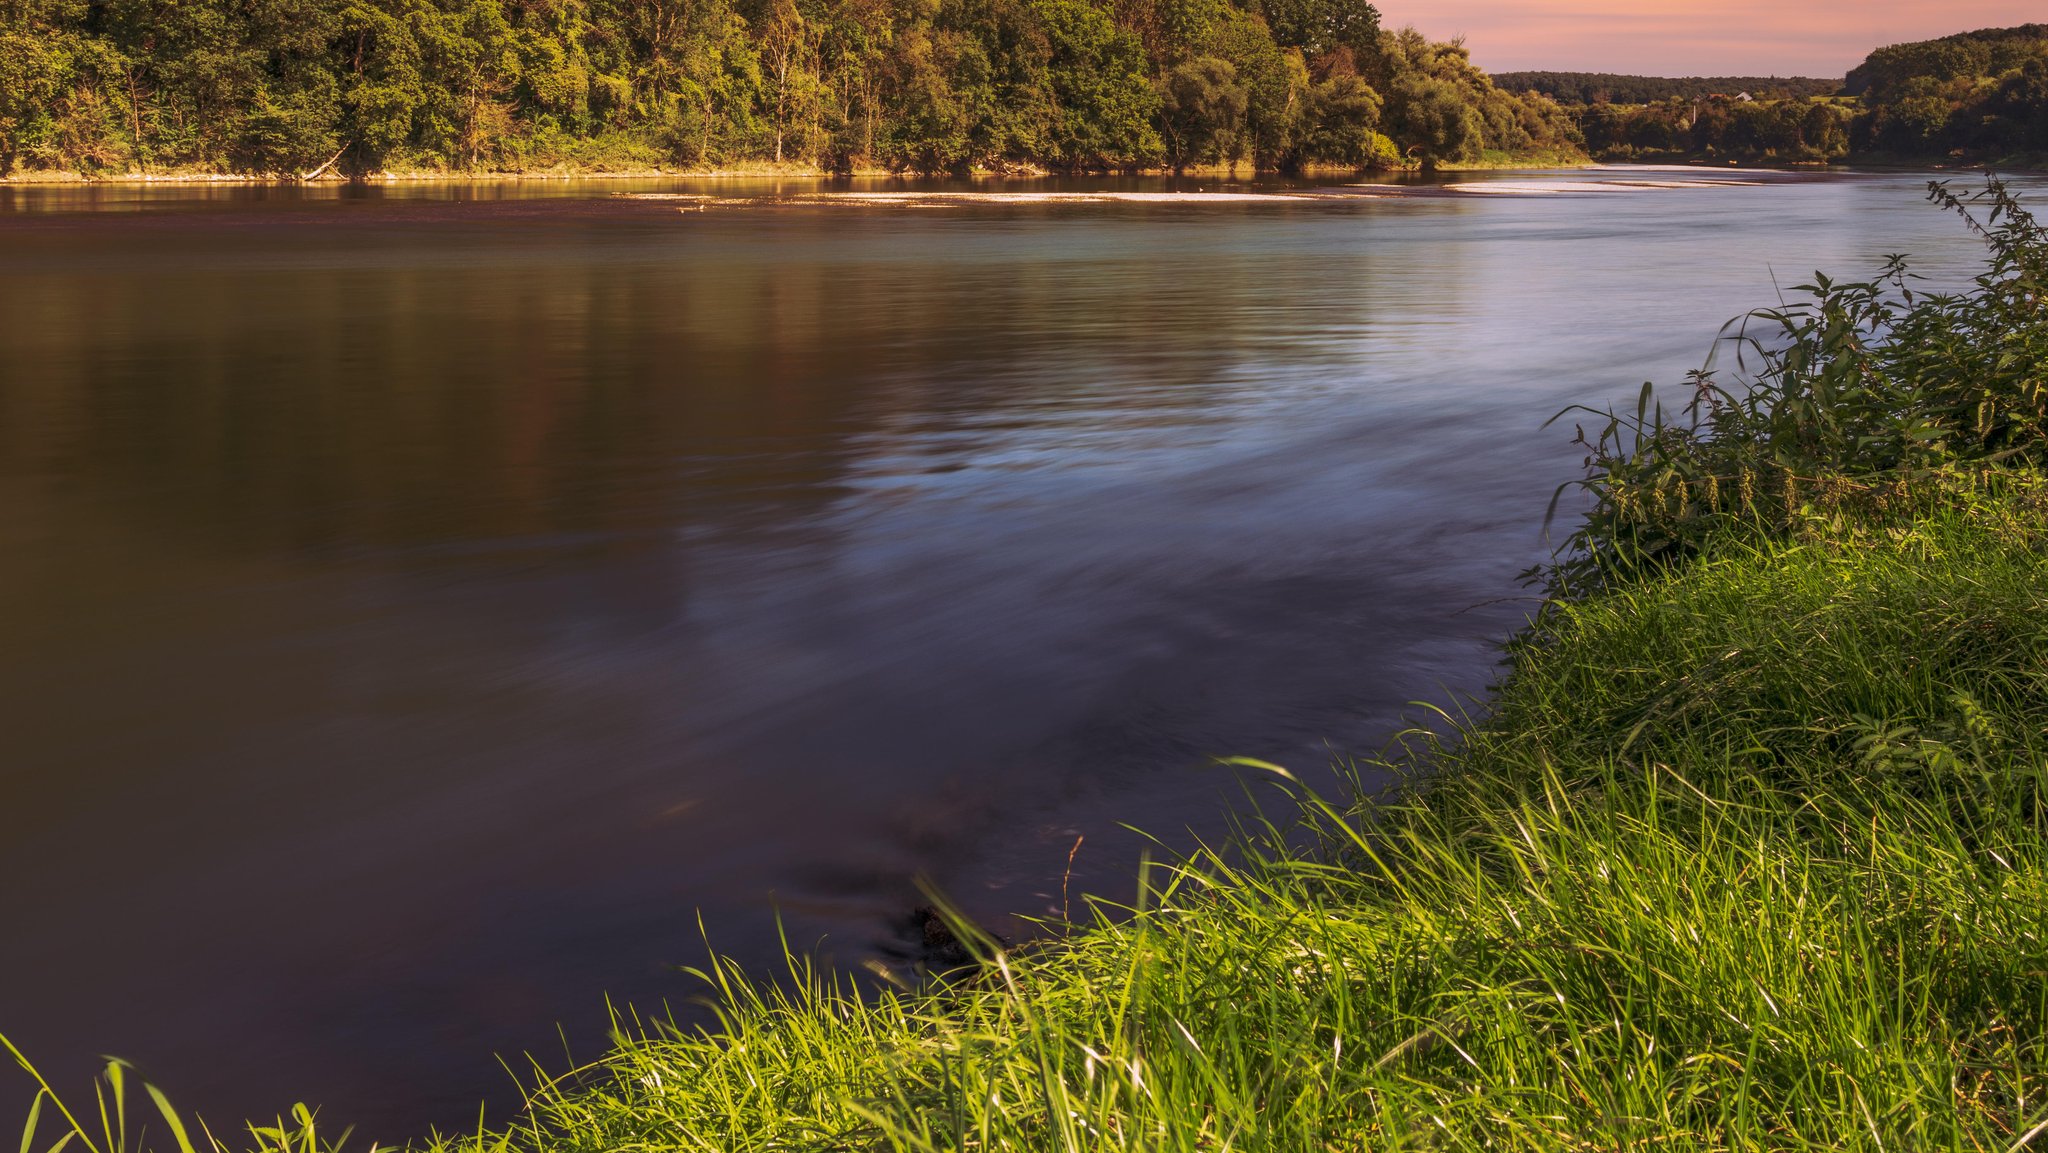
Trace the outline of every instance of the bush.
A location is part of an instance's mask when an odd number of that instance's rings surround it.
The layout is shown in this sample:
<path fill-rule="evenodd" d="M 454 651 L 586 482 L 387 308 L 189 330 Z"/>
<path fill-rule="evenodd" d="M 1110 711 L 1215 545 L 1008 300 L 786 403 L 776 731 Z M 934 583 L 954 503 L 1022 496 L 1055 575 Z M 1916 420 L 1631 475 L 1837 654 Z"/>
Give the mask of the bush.
<path fill-rule="evenodd" d="M 1817 509 L 1909 500 L 1917 485 L 1939 472 L 2048 463 L 2048 234 L 2001 180 L 1992 177 L 1978 194 L 1960 196 L 1942 182 L 1930 183 L 1929 199 L 1958 213 L 1990 249 L 1985 269 L 1964 292 L 1929 293 L 1917 288 L 1904 256 L 1891 256 L 1873 281 L 1841 282 L 1822 274 L 1792 290 L 1800 302 L 1750 313 L 1724 328 L 1720 345 L 1734 349 L 1735 382 L 1724 386 L 1713 360 L 1688 376 L 1689 397 L 1675 416 L 1646 383 L 1632 413 L 1573 408 L 1604 420 L 1593 434 L 1580 425 L 1577 441 L 1585 447 L 1590 511 L 1547 576 L 1562 591 L 1624 571 L 1693 555 L 1707 538 L 1738 520 L 1788 526 Z"/>

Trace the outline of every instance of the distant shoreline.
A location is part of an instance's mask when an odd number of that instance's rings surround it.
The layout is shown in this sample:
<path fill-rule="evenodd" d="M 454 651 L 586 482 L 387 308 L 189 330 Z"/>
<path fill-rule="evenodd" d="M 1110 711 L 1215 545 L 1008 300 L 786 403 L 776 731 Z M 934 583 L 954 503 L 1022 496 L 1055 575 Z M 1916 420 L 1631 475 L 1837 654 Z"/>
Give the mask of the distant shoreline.
<path fill-rule="evenodd" d="M 799 179 L 804 180 L 883 179 L 925 184 L 957 180 L 989 181 L 1070 178 L 1166 178 L 1256 180 L 1423 174 L 1421 169 L 1378 169 L 1314 164 L 1288 173 L 1245 166 L 1203 165 L 1180 169 L 1148 168 L 1125 172 L 1058 172 L 1035 167 L 1004 170 L 977 170 L 962 176 L 916 174 L 877 167 L 857 167 L 849 171 L 830 171 L 813 166 L 761 164 L 702 169 L 665 168 L 553 169 L 544 171 L 454 170 L 409 170 L 376 173 L 353 178 L 326 175 L 310 180 L 287 174 L 257 174 L 208 171 L 101 174 L 59 170 L 20 171 L 0 178 L 0 187 L 65 186 L 382 186 L 416 184 L 554 183 L 580 181 Z M 1543 153 L 1535 156 L 1515 156 L 1439 166 L 1433 171 L 1445 173 L 1593 167 L 1595 160 Z"/>
<path fill-rule="evenodd" d="M 1289 173 L 1217 165 L 1114 173 L 1058 173 L 1039 169 L 977 171 L 965 176 L 918 175 L 881 168 L 859 168 L 849 172 L 832 172 L 809 166 L 741 166 L 702 170 L 657 168 L 526 171 L 410 170 L 349 178 L 326 176 L 310 181 L 291 176 L 211 172 L 88 174 L 69 171 L 19 172 L 0 178 L 0 188 L 59 187 L 379 187 L 415 185 L 497 185 L 664 180 L 729 181 L 779 179 L 814 181 L 845 180 L 887 180 L 924 185 L 953 181 L 994 182 L 1073 178 L 1212 179 L 1248 182 L 1299 178 L 1378 177 L 1598 168 L 1676 169 L 1862 173 L 1959 173 L 1991 171 L 2048 172 L 2048 158 L 2026 158 L 2030 163 L 2001 165 L 1978 162 L 1911 161 L 1893 158 L 1828 162 L 1791 161 L 1771 162 L 1672 157 L 1604 161 L 1543 156 L 1439 166 L 1432 174 L 1419 169 L 1359 169 L 1319 166 Z"/>

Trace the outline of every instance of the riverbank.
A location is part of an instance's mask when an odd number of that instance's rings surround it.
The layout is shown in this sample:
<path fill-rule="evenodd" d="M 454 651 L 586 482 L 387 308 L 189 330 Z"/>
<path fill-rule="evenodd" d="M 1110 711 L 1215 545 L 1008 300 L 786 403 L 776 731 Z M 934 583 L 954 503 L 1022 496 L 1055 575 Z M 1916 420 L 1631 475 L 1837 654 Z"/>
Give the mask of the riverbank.
<path fill-rule="evenodd" d="M 85 173 L 67 170 L 18 170 L 0 178 L 0 186 L 91 185 L 209 185 L 242 186 L 441 184 L 591 181 L 787 179 L 890 179 L 906 181 L 1037 179 L 1071 176 L 1253 180 L 1278 177 L 1335 178 L 1420 172 L 1421 168 L 1382 168 L 1311 164 L 1285 173 L 1246 165 L 1213 164 L 1107 172 L 1064 173 L 1036 167 L 978 168 L 963 177 L 924 176 L 867 164 L 846 169 L 827 169 L 809 164 L 756 163 L 702 168 L 676 167 L 555 166 L 536 170 L 495 170 L 409 169 L 371 173 L 350 179 L 329 172 L 309 181 L 290 174 L 249 174 L 208 169 Z M 1523 153 L 1488 152 L 1468 162 L 1445 162 L 1433 170 L 1445 172 L 1584 167 L 1595 163 L 1576 150 L 1557 149 Z"/>
<path fill-rule="evenodd" d="M 446 1149 L 1148 1149 L 1389 1147 L 2024 1148 L 2041 1134 L 2048 1023 L 2044 733 L 2048 733 L 2048 483 L 2041 478 L 2038 370 L 2048 351 L 2036 288 L 2046 243 L 2032 220 L 1999 197 L 1985 285 L 1951 301 L 1844 283 L 1785 310 L 1786 347 L 1740 397 L 1704 389 L 1706 424 L 1664 421 L 1649 404 L 1591 432 L 1593 508 L 1550 610 L 1514 643 L 1492 709 L 1451 745 L 1419 732 L 1386 759 L 1417 786 L 1390 798 L 1332 805 L 1291 794 L 1235 843 L 1156 874 L 1138 910 L 1076 904 L 1081 930 L 1008 953 L 983 942 L 983 965 L 942 987 L 889 971 L 879 995 L 802 966 L 781 986 L 752 985 L 735 965 L 704 974 L 723 1028 L 681 1035 L 629 1018 L 613 1055 L 534 1089 L 527 1110 L 504 1132 L 438 1143 Z M 294 1120 L 257 1144 L 319 1147 L 318 1129 Z M 56 1141 L 54 1108 L 34 1149 Z"/>
<path fill-rule="evenodd" d="M 813 165 L 760 163 L 703 168 L 575 166 L 557 166 L 534 170 L 494 170 L 408 169 L 374 172 L 350 178 L 329 172 L 312 179 L 277 173 L 241 173 L 209 169 L 86 173 L 66 170 L 17 171 L 0 179 L 0 185 L 157 184 L 170 185 L 278 185 L 411 184 L 688 179 L 710 180 L 776 178 L 821 179 L 840 177 L 874 178 L 902 175 L 883 168 L 865 166 L 843 171 L 829 171 Z M 1020 175 L 1046 175 L 1038 171 Z"/>
<path fill-rule="evenodd" d="M 1609 155 L 1591 162 L 1598 165 L 1659 167 L 1663 166 L 1714 167 L 1772 170 L 1838 170 L 1917 173 L 1998 172 L 2027 173 L 2048 171 L 2048 154 L 2015 154 L 1994 159 L 1941 156 L 1909 156 L 1886 153 L 1849 154 L 1831 159 L 1788 159 L 1758 155 L 1701 154 L 1693 152 L 1651 152 L 1626 155 Z"/>
<path fill-rule="evenodd" d="M 1993 155 L 1963 156 L 1921 156 L 1884 152 L 1850 154 L 1842 163 L 1859 168 L 1893 171 L 1960 170 L 1965 171 L 2028 172 L 2048 172 L 2048 152 L 2018 152 Z"/>

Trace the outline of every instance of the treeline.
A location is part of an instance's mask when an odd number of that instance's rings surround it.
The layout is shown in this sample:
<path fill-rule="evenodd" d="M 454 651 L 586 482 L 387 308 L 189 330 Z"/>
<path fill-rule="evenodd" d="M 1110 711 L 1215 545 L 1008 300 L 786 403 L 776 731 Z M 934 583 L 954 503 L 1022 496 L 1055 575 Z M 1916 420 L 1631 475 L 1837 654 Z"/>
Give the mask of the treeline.
<path fill-rule="evenodd" d="M 1582 72 L 1525 71 L 1492 74 L 1499 87 L 1516 92 L 1533 91 L 1567 104 L 1646 104 L 1679 99 L 1693 100 L 1715 95 L 1734 96 L 1745 93 L 1758 100 L 1833 95 L 1843 87 L 1843 80 L 1800 77 L 1696 77 L 1674 78 Z"/>
<path fill-rule="evenodd" d="M 1865 113 L 1858 123 L 1855 144 L 1860 151 L 1912 157 L 1936 155 L 1995 160 L 2021 154 L 2048 155 L 2048 24 L 2031 24 L 2013 28 L 1991 29 L 1879 49 L 1848 75 L 1846 91 L 1861 98 Z"/>
<path fill-rule="evenodd" d="M 1823 97 L 1742 101 L 1721 94 L 1697 99 L 1677 98 L 1645 105 L 1596 104 L 1575 106 L 1572 110 L 1589 154 L 1605 160 L 1639 160 L 1698 158 L 1816 162 L 1840 159 L 1849 153 L 1857 114 L 1855 105 Z"/>
<path fill-rule="evenodd" d="M 1495 86 L 1460 46 L 1384 29 L 1368 0 L 0 0 L 0 173 L 26 168 L 106 173 L 182 170 L 282 173 L 614 167 L 713 167 L 769 162 L 936 173 L 984 169 L 1113 170 L 1243 163 L 1266 169 L 1444 164 L 1483 154 L 1576 150 L 1576 128 L 1554 101 L 1513 96 Z"/>
<path fill-rule="evenodd" d="M 2008 27 L 1880 48 L 1847 76 L 1837 96 L 1788 88 L 1774 93 L 1763 84 L 1728 77 L 1697 82 L 1717 87 L 1706 95 L 1681 92 L 1629 101 L 1649 91 L 1584 84 L 1533 85 L 1530 78 L 1584 75 L 1541 73 L 1499 74 L 1495 82 L 1562 94 L 1590 155 L 1606 160 L 1706 158 L 1764 161 L 1937 160 L 2038 163 L 2048 160 L 2048 24 Z M 1818 87 L 1832 82 L 1801 81 Z"/>

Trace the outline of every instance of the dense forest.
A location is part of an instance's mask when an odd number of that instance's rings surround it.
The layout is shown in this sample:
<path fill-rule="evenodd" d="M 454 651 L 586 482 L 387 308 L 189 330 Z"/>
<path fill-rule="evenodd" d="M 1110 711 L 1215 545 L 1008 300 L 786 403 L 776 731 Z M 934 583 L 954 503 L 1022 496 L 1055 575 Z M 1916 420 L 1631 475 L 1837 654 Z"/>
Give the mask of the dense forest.
<path fill-rule="evenodd" d="M 1513 92 L 1533 91 L 1568 104 L 1646 104 L 1678 99 L 1695 100 L 1718 94 L 1732 96 L 1745 93 L 1758 100 L 1833 95 L 1842 89 L 1843 80 L 1800 77 L 1696 77 L 1674 78 L 1582 72 L 1527 71 L 1494 73 L 1495 84 Z"/>
<path fill-rule="evenodd" d="M 1939 155 L 1994 160 L 2015 155 L 2048 155 L 2048 24 L 2032 24 L 2013 28 L 1980 30 L 1939 39 L 1881 48 L 1848 75 L 1845 92 L 1860 98 L 1865 114 L 1858 120 L 1855 144 L 1858 151 L 1903 156 Z"/>
<path fill-rule="evenodd" d="M 1542 73 L 1502 74 L 1496 82 L 1558 94 L 1571 112 L 1590 155 L 1608 160 L 1702 158 L 1772 161 L 1893 160 L 2040 164 L 2048 157 L 2048 24 L 1992 29 L 1878 49 L 1848 75 L 1835 95 L 1727 78 L 1698 81 L 1651 81 L 1640 87 L 1587 83 L 1531 83 L 1531 78 L 1575 75 Z M 1717 86 L 1705 94 L 1688 90 L 1696 83 Z"/>
<path fill-rule="evenodd" d="M 1459 46 L 1385 29 L 1367 0 L 0 0 L 0 173 L 38 169 L 103 174 L 185 170 L 307 175 L 316 172 L 733 166 L 776 163 L 928 173 L 1028 169 L 1087 171 L 1245 164 L 1260 168 L 1432 166 L 1501 154 L 1576 153 L 1577 131 L 1557 103 L 1499 90 Z"/>
<path fill-rule="evenodd" d="M 1721 93 L 1697 99 L 1678 98 L 1642 105 L 1599 103 L 1571 108 L 1590 154 L 1603 160 L 1640 160 L 1694 158 L 1812 162 L 1841 159 L 1849 153 L 1857 111 L 1854 104 L 1823 97 L 1744 101 Z"/>

